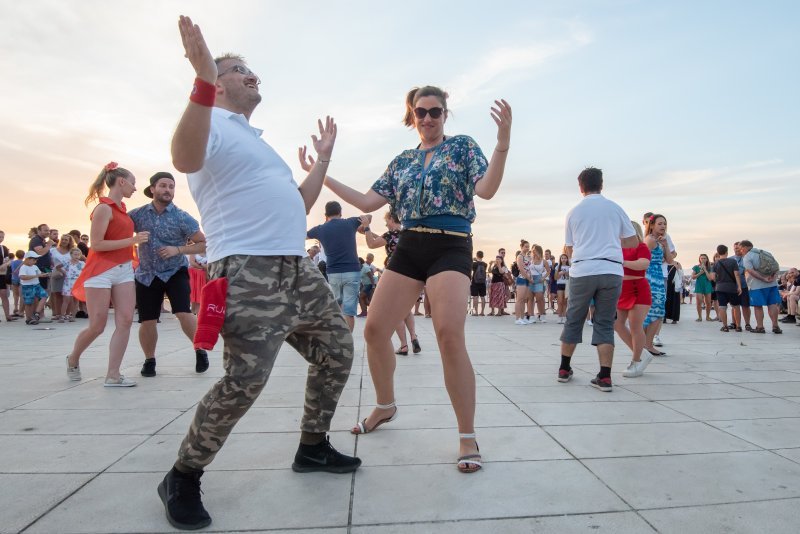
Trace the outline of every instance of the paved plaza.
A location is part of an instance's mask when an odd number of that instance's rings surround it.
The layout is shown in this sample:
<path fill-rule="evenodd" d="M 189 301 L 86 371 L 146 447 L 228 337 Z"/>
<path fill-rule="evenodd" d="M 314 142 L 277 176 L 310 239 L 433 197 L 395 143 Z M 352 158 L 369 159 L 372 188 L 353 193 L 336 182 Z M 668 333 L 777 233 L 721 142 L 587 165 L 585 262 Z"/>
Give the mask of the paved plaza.
<path fill-rule="evenodd" d="M 477 430 L 485 469 L 469 476 L 456 471 L 457 434 L 429 318 L 417 320 L 423 354 L 398 358 L 397 384 L 398 419 L 370 435 L 355 438 L 348 429 L 374 406 L 375 398 L 365 358 L 361 318 L 356 322 L 356 361 L 333 422 L 332 441 L 338 449 L 361 456 L 364 465 L 353 475 L 297 474 L 289 469 L 298 443 L 306 364 L 288 345 L 283 349 L 264 393 L 238 426 L 203 478 L 204 501 L 214 520 L 207 532 L 376 533 L 514 533 L 518 532 L 593 533 L 781 533 L 798 532 L 800 498 L 800 328 L 787 324 L 784 335 L 719 333 L 719 323 L 694 323 L 693 308 L 684 305 L 682 323 L 663 327 L 665 357 L 655 359 L 642 378 L 622 378 L 630 354 L 619 347 L 613 370 L 614 391 L 606 394 L 588 386 L 598 364 L 593 347 L 582 344 L 573 359 L 575 378 L 568 384 L 557 383 L 560 327 L 550 315 L 548 323 L 517 327 L 509 317 L 467 317 L 467 339 L 478 382 Z M 166 314 L 160 327 L 157 378 L 143 379 L 138 373 L 142 358 L 135 324 L 123 371 L 140 382 L 136 388 L 102 388 L 109 331 L 82 357 L 83 382 L 68 382 L 63 360 L 84 321 L 68 324 L 0 324 L 0 370 L 0 533 L 137 533 L 172 532 L 155 488 L 172 463 L 199 399 L 221 373 L 221 344 L 211 355 L 211 369 L 204 375 L 194 374 L 194 355 L 175 318 Z"/>

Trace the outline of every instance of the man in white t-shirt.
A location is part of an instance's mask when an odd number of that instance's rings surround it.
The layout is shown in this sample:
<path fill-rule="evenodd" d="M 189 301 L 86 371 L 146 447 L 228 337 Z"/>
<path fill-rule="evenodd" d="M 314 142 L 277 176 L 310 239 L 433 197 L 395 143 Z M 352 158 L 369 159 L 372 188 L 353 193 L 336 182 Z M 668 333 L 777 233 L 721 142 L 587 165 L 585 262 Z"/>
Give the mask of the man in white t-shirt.
<path fill-rule="evenodd" d="M 340 309 L 318 268 L 305 255 L 306 215 L 318 197 L 335 142 L 336 126 L 331 118 L 319 123 L 319 138 L 311 136 L 318 157 L 307 178 L 298 186 L 289 167 L 261 137 L 262 131 L 249 126 L 249 118 L 261 100 L 258 77 L 246 65 L 242 57 L 228 54 L 214 60 L 197 26 L 186 16 L 178 22 L 186 54 L 198 76 L 189 102 L 172 139 L 172 153 L 174 168 L 187 173 L 190 190 L 198 207 L 206 235 L 210 280 L 226 277 L 228 282 L 223 329 L 225 374 L 199 403 L 193 422 L 180 447 L 177 462 L 157 488 L 169 521 L 175 528 L 200 529 L 212 521 L 200 498 L 200 476 L 224 443 L 236 423 L 246 413 L 265 386 L 276 357 L 285 339 L 309 362 L 300 444 L 291 468 L 297 472 L 322 471 L 342 473 L 355 471 L 362 461 L 334 450 L 326 434 L 352 365 L 354 342 Z"/>
<path fill-rule="evenodd" d="M 638 239 L 629 218 L 621 207 L 602 196 L 603 178 L 601 169 L 590 167 L 581 172 L 578 178 L 579 187 L 584 199 L 569 212 L 566 219 L 565 237 L 566 251 L 571 263 L 569 297 L 566 322 L 561 335 L 561 363 L 558 375 L 558 382 L 568 382 L 573 374 L 570 361 L 577 344 L 581 342 L 583 326 L 591 301 L 594 300 L 594 307 L 592 344 L 597 347 L 601 371 L 591 382 L 592 386 L 606 392 L 612 391 L 610 372 L 613 360 L 614 340 L 614 325 L 617 303 L 621 290 L 623 277 L 622 248 L 632 248 L 638 246 Z"/>

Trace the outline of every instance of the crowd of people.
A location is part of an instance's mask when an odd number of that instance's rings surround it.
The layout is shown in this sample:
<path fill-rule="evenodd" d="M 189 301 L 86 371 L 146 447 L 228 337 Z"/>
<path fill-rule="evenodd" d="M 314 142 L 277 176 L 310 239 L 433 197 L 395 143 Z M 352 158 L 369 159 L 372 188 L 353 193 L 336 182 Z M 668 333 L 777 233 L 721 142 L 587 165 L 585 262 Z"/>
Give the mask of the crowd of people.
<path fill-rule="evenodd" d="M 333 117 L 318 121 L 312 156 L 304 146 L 297 153 L 307 177 L 298 185 L 286 163 L 249 122 L 261 99 L 259 78 L 239 55 L 212 56 L 198 26 L 182 16 L 178 24 L 186 56 L 196 75 L 188 103 L 172 138 L 173 167 L 185 174 L 204 226 L 173 203 L 175 180 L 167 171 L 154 173 L 143 193 L 153 201 L 129 211 L 124 202 L 137 191 L 135 174 L 113 162 L 106 164 L 91 184 L 85 204 L 94 204 L 89 235 L 73 232 L 61 237 L 44 224 L 36 228 L 27 251 L 3 251 L 1 298 L 7 321 L 23 316 L 33 326 L 43 320 L 47 303 L 55 320 L 69 322 L 84 312 L 89 320 L 66 357 L 67 378 L 81 381 L 80 357 L 104 330 L 113 304 L 115 328 L 110 340 L 105 387 L 131 387 L 137 383 L 119 373 L 137 308 L 143 377 L 155 377 L 158 325 L 165 297 L 195 353 L 195 371 L 202 374 L 210 367 L 206 350 L 222 335 L 224 375 L 200 401 L 174 463 L 157 487 L 169 523 L 180 529 L 201 529 L 212 522 L 201 500 L 200 479 L 237 424 L 264 389 L 281 346 L 287 341 L 309 364 L 298 447 L 291 468 L 296 472 L 352 473 L 362 460 L 335 450 L 327 433 L 354 359 L 353 330 L 356 316 L 366 317 L 363 332 L 377 404 L 350 432 L 364 437 L 401 416 L 393 386 L 397 357 L 422 352 L 414 321 L 422 303 L 432 324 L 442 361 L 445 384 L 458 425 L 456 469 L 473 474 L 483 467 L 475 429 L 476 383 L 464 333 L 467 315 L 506 317 L 513 299 L 515 326 L 546 323 L 550 311 L 561 325 L 559 383 L 572 380 L 571 359 L 589 321 L 600 370 L 589 383 L 600 391 L 612 392 L 611 370 L 616 334 L 632 353 L 624 377 L 640 377 L 654 356 L 665 356 L 659 334 L 665 320 L 678 322 L 686 281 L 663 214 L 645 213 L 641 226 L 603 194 L 603 171 L 589 167 L 577 177 L 583 199 L 566 216 L 564 247 L 558 255 L 524 239 L 512 260 L 502 247 L 488 263 L 482 250 L 473 255 L 474 198 L 492 199 L 501 185 L 511 140 L 512 110 L 504 99 L 495 100 L 489 112 L 497 128 L 496 144 L 488 157 L 471 136 L 445 134 L 449 94 L 434 85 L 412 88 L 405 97 L 403 124 L 418 133 L 418 145 L 400 152 L 366 192 L 358 191 L 328 174 L 338 129 Z M 796 322 L 799 283 L 796 269 L 780 280 L 772 255 L 741 239 L 730 259 L 726 245 L 718 245 L 713 263 L 703 254 L 691 274 L 700 322 L 714 310 L 724 330 L 764 332 L 764 307 L 775 334 L 781 333 L 777 315 L 783 299 L 790 313 L 783 322 Z M 305 220 L 324 186 L 362 213 L 345 218 L 338 200 L 325 204 L 325 223 L 307 230 Z M 378 269 L 371 254 L 360 260 L 356 252 L 361 234 L 368 249 L 386 248 L 385 268 Z M 373 231 L 371 214 L 387 205 L 384 233 Z M 306 239 L 319 241 L 306 251 Z"/>

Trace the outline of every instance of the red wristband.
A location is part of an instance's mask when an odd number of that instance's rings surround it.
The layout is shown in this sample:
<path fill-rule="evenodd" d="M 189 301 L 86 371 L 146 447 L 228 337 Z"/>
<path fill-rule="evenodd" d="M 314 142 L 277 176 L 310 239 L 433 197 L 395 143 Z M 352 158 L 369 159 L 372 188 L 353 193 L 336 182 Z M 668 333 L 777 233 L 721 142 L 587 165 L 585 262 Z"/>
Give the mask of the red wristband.
<path fill-rule="evenodd" d="M 203 106 L 210 107 L 214 106 L 216 91 L 215 85 L 207 82 L 199 78 L 196 78 L 190 97 L 190 101 Z"/>

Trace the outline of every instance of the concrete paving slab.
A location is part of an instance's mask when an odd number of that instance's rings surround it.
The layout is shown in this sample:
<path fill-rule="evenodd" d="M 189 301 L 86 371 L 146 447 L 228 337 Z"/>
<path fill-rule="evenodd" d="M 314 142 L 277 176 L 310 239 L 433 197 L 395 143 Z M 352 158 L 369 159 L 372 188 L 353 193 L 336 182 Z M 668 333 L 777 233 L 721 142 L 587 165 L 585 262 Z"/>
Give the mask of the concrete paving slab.
<path fill-rule="evenodd" d="M 701 504 L 717 504 L 800 497 L 800 465 L 767 451 L 738 452 L 661 456 L 629 457 L 625 458 L 584 460 L 586 466 L 635 509 L 660 508 L 670 506 L 689 506 Z"/>
<path fill-rule="evenodd" d="M 370 467 L 359 470 L 354 487 L 361 497 L 354 502 L 352 525 L 406 522 L 411 516 L 417 521 L 433 521 L 598 512 L 628 510 L 628 506 L 624 503 L 578 462 L 573 460 L 499 463 L 477 473 L 466 475 L 457 471 L 454 459 L 451 465 Z M 420 506 L 419 495 L 424 495 L 425 507 Z M 402 493 L 395 491 L 399 487 L 405 488 Z"/>
<path fill-rule="evenodd" d="M 763 532 L 782 533 L 798 532 L 797 511 L 800 502 L 797 498 L 785 500 L 716 505 L 697 507 L 686 507 L 644 511 L 640 514 L 663 534 L 684 534 L 688 532 L 723 532 L 727 534 L 750 534 Z"/>
<path fill-rule="evenodd" d="M 600 533 L 615 534 L 638 534 L 656 531 L 634 512 L 612 512 L 610 513 L 527 518 L 523 519 L 501 519 L 433 522 L 389 525 L 371 525 L 367 527 L 354 527 L 351 532 L 355 534 L 418 534 L 422 532 L 429 534 L 463 534 L 466 530 L 471 534 L 494 534 L 498 533 L 511 534 L 549 533 L 570 534 Z"/>
<path fill-rule="evenodd" d="M 677 423 L 613 424 L 594 425 L 548 426 L 543 429 L 565 447 L 573 455 L 578 458 L 609 457 L 621 457 L 757 450 L 758 447 L 705 424 L 697 422 Z"/>
<path fill-rule="evenodd" d="M 560 327 L 553 323 L 518 328 L 510 318 L 467 317 L 467 344 L 478 377 L 476 427 L 485 465 L 481 472 L 467 476 L 456 471 L 457 425 L 443 382 L 440 358 L 429 318 L 416 321 L 423 354 L 399 358 L 395 383 L 400 417 L 370 436 L 354 437 L 348 429 L 374 407 L 375 397 L 366 360 L 361 320 L 355 326 L 356 359 L 333 422 L 332 443 L 344 452 L 356 451 L 365 463 L 355 475 L 299 475 L 288 470 L 297 446 L 308 365 L 287 344 L 280 350 L 269 383 L 251 411 L 237 427 L 203 478 L 204 501 L 214 517 L 210 532 L 330 533 L 601 532 L 794 532 L 800 493 L 800 350 L 800 328 L 786 329 L 783 336 L 724 336 L 715 324 L 687 322 L 665 326 L 662 334 L 669 357 L 656 359 L 642 378 L 626 379 L 620 375 L 631 356 L 619 343 L 612 372 L 615 388 L 609 395 L 591 388 L 587 382 L 598 371 L 595 349 L 581 344 L 572 359 L 576 377 L 568 385 L 556 382 Z M 82 356 L 83 383 L 67 381 L 63 358 L 85 322 L 51 326 L 52 330 L 33 330 L 20 323 L 0 323 L 0 364 L 6 383 L 0 394 L 0 446 L 7 452 L 0 461 L 0 532 L 172 532 L 154 488 L 172 463 L 200 398 L 223 373 L 221 344 L 212 352 L 209 372 L 195 374 L 191 349 L 175 318 L 166 314 L 159 326 L 158 376 L 149 380 L 137 376 L 142 359 L 134 326 L 123 370 L 140 383 L 129 391 L 103 389 L 109 330 Z M 35 341 L 36 355 L 25 349 Z"/>

